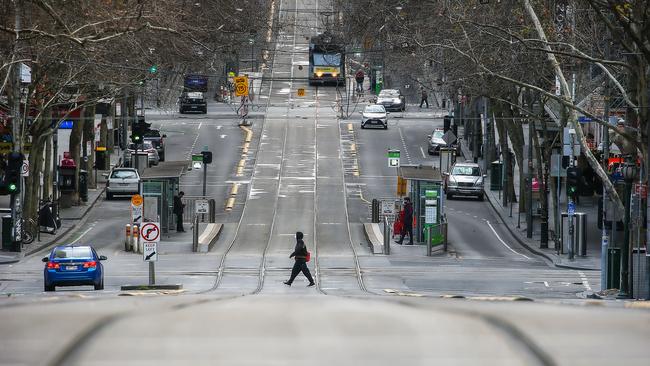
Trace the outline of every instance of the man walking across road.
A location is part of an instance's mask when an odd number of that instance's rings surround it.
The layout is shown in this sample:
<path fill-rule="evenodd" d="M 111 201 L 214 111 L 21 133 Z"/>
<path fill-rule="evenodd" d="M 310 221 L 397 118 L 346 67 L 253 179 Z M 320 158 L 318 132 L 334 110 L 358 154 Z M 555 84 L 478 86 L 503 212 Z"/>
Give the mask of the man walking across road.
<path fill-rule="evenodd" d="M 179 232 L 185 232 L 183 225 L 183 214 L 185 205 L 182 201 L 182 197 L 184 196 L 184 192 L 180 191 L 178 195 L 173 197 L 173 212 L 176 216 L 176 220 L 177 224 L 176 231 Z"/>
<path fill-rule="evenodd" d="M 309 281 L 308 287 L 314 286 L 315 283 L 306 264 L 308 259 L 307 258 L 309 255 L 307 248 L 303 240 L 303 236 L 304 236 L 302 232 L 296 232 L 296 240 L 297 242 L 294 251 L 290 256 L 290 258 L 294 258 L 295 260 L 290 279 L 284 282 L 285 285 L 291 286 L 293 282 L 296 277 L 301 271 Z"/>
<path fill-rule="evenodd" d="M 429 108 L 428 100 L 428 96 L 427 91 L 423 88 L 425 87 L 421 87 L 421 99 L 420 106 L 418 107 L 422 108 L 423 103 L 426 103 L 426 108 Z"/>
<path fill-rule="evenodd" d="M 400 239 L 395 243 L 402 244 L 405 236 L 408 232 L 409 238 L 409 245 L 413 245 L 412 220 L 413 222 L 413 208 L 409 197 L 404 198 L 403 216 L 404 220 L 403 223 L 403 227 Z"/>

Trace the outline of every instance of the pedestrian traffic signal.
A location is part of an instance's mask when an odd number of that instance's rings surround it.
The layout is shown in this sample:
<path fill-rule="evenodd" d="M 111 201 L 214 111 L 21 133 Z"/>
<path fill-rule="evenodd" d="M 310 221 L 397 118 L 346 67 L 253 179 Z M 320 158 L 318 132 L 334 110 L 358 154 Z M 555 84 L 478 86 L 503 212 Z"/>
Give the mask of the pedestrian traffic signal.
<path fill-rule="evenodd" d="M 579 171 L 577 167 L 570 167 L 568 168 L 567 169 L 567 196 L 572 196 L 576 194 L 579 182 L 580 176 Z"/>
<path fill-rule="evenodd" d="M 142 136 L 134 131 L 131 135 L 131 141 L 136 144 L 138 144 L 142 142 Z"/>
<path fill-rule="evenodd" d="M 151 74 L 155 74 L 157 71 L 158 70 L 156 65 L 152 65 L 149 69 L 149 71 Z"/>
<path fill-rule="evenodd" d="M 201 152 L 202 156 L 202 159 L 204 164 L 211 164 L 212 162 L 212 152 L 210 151 L 203 151 Z"/>

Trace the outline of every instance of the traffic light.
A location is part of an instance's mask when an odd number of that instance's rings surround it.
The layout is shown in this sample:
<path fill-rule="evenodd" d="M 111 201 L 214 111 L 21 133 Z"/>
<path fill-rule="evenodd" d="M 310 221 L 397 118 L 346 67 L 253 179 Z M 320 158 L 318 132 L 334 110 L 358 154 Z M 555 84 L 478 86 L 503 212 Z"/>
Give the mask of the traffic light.
<path fill-rule="evenodd" d="M 6 193 L 4 194 L 16 194 L 20 192 L 20 181 L 22 176 L 21 173 L 24 157 L 22 153 L 16 152 L 11 152 L 8 157 L 8 160 L 5 172 L 3 183 L 3 189 Z"/>
<path fill-rule="evenodd" d="M 206 164 L 211 164 L 212 162 L 212 152 L 210 151 L 203 151 L 201 152 L 203 159 L 203 163 Z"/>
<path fill-rule="evenodd" d="M 156 73 L 158 69 L 156 65 L 152 65 L 149 69 L 149 71 L 151 74 L 155 74 Z"/>
<path fill-rule="evenodd" d="M 578 185 L 579 183 L 580 175 L 579 171 L 577 167 L 570 167 L 568 168 L 567 169 L 567 196 L 569 197 L 573 197 L 577 192 Z"/>

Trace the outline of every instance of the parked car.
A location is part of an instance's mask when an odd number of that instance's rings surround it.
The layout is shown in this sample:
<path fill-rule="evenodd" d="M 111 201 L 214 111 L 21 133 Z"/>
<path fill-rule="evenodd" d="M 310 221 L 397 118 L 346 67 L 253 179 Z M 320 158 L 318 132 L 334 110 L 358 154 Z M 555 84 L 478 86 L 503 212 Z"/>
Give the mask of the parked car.
<path fill-rule="evenodd" d="M 376 103 L 384 106 L 387 111 L 405 111 L 406 105 L 405 98 L 398 89 L 383 89 L 379 94 L 377 98 Z"/>
<path fill-rule="evenodd" d="M 477 196 L 481 202 L 484 198 L 484 179 L 487 175 L 483 175 L 480 166 L 476 163 L 468 162 L 454 164 L 450 173 L 445 173 L 446 177 L 445 182 L 445 190 L 447 199 L 450 199 L 454 196 Z"/>
<path fill-rule="evenodd" d="M 107 260 L 106 256 L 99 256 L 91 246 L 83 245 L 78 246 L 74 245 L 55 246 L 48 256 L 41 259 L 45 263 L 44 270 L 44 291 L 55 291 L 56 286 L 69 286 L 92 285 L 96 291 L 104 289 L 104 270 L 101 261 Z"/>
<path fill-rule="evenodd" d="M 364 111 L 359 113 L 362 115 L 361 124 L 362 129 L 372 125 L 382 127 L 387 130 L 388 126 L 388 113 L 382 105 L 369 105 L 365 107 Z"/>
<path fill-rule="evenodd" d="M 461 155 L 460 154 L 460 149 L 458 145 L 455 141 L 451 144 L 447 144 L 443 138 L 444 134 L 444 130 L 441 128 L 435 128 L 432 134 L 427 136 L 428 140 L 428 154 L 433 155 L 439 153 L 441 147 L 453 148 L 457 156 Z"/>
<path fill-rule="evenodd" d="M 153 145 L 152 141 L 144 140 L 143 143 L 137 146 L 137 152 L 146 152 L 148 156 L 148 162 L 150 166 L 157 165 L 159 164 L 160 160 L 157 149 Z M 132 168 L 132 158 L 136 151 L 136 144 L 132 143 L 128 145 L 127 149 L 124 154 L 124 165 Z"/>
<path fill-rule="evenodd" d="M 165 147 L 164 140 L 167 136 L 156 129 L 149 129 L 144 133 L 143 140 L 151 142 L 151 143 L 157 152 L 159 157 L 159 161 L 165 161 Z"/>
<path fill-rule="evenodd" d="M 179 112 L 182 114 L 190 111 L 193 112 L 201 112 L 205 114 L 207 113 L 207 103 L 202 92 L 184 92 L 179 99 Z"/>
<path fill-rule="evenodd" d="M 106 199 L 109 200 L 113 198 L 115 194 L 128 195 L 138 194 L 140 189 L 140 177 L 138 171 L 133 168 L 116 168 L 110 174 L 107 174 L 106 191 Z"/>

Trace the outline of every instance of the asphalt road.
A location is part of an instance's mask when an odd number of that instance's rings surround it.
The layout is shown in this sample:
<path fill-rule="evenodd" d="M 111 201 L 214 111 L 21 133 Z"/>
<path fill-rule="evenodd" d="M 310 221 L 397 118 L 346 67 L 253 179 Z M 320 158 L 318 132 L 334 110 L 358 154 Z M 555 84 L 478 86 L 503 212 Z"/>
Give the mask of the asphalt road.
<path fill-rule="evenodd" d="M 314 11 L 330 10 L 331 3 L 321 0 L 279 0 L 276 51 L 262 82 L 261 100 L 267 102 L 263 119 L 253 122 L 254 139 L 243 176 L 235 174 L 241 154 L 242 134 L 235 120 L 218 111 L 204 115 L 159 115 L 150 119 L 168 135 L 167 160 L 185 159 L 207 145 L 217 156 L 208 176 L 208 194 L 223 204 L 232 181 L 242 184 L 235 210 L 218 215 L 226 227 L 211 253 L 192 254 L 189 234 L 170 233 L 161 243 L 160 261 L 156 264 L 158 283 L 183 283 L 183 291 L 121 292 L 119 285 L 146 282 L 147 268 L 140 255 L 122 251 L 123 228 L 128 218 L 128 200 L 102 201 L 90 212 L 85 226 L 72 233 L 67 241 L 91 242 L 108 257 L 104 291 L 93 291 L 86 287 L 57 289 L 55 293 L 42 293 L 42 252 L 0 270 L 0 364 L 102 365 L 107 364 L 327 364 L 334 362 L 381 365 L 408 364 L 488 364 L 501 365 L 610 364 L 616 360 L 627 365 L 647 364 L 646 343 L 650 313 L 631 303 L 584 300 L 579 295 L 597 285 L 598 274 L 553 268 L 515 243 L 486 203 L 470 199 L 447 201 L 451 252 L 426 258 L 423 246 L 394 246 L 391 256 L 370 254 L 364 242 L 360 224 L 368 221 L 368 199 L 395 195 L 395 171 L 386 166 L 385 150 L 398 147 L 409 164 L 432 164 L 436 159 L 425 155 L 426 136 L 438 122 L 424 119 L 394 116 L 388 130 L 359 130 L 358 119 L 339 120 L 335 113 L 338 94 L 334 88 L 306 85 L 306 39 L 323 21 Z M 291 288 L 281 283 L 289 276 L 295 231 L 302 231 L 313 258 L 309 265 L 318 285 L 309 289 L 301 276 Z M 201 193 L 201 172 L 191 171 L 183 177 L 182 186 L 189 196 Z M 305 88 L 305 97 L 297 97 L 298 88 Z"/>

